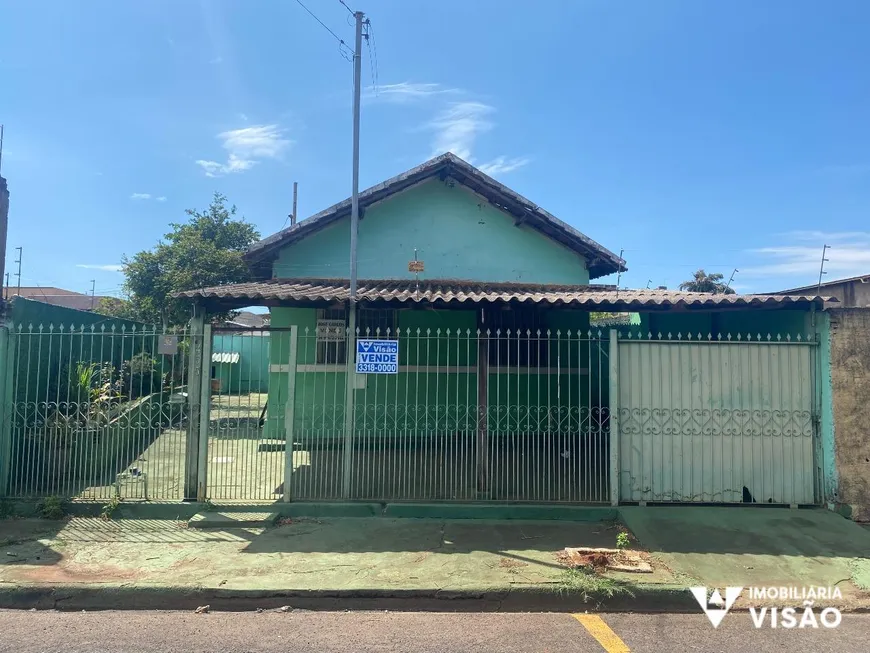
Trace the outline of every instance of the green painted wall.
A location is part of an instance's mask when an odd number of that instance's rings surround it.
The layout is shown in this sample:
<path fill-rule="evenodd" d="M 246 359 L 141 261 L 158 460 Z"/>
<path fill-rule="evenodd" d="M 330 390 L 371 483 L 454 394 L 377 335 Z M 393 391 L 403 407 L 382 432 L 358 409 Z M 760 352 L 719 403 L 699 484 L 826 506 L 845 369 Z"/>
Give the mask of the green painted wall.
<path fill-rule="evenodd" d="M 536 283 L 585 284 L 589 281 L 584 258 L 527 226 L 515 226 L 514 219 L 458 183 L 430 180 L 368 208 L 359 227 L 358 272 L 360 279 L 409 279 L 408 262 L 414 259 L 414 248 L 425 265 L 424 279 L 461 279 L 485 281 L 520 281 Z M 286 278 L 307 277 L 348 278 L 349 220 L 344 220 L 283 249 L 273 267 L 273 276 Z"/>
<path fill-rule="evenodd" d="M 132 321 L 107 317 L 99 314 L 57 306 L 17 297 L 12 300 L 10 341 L 13 348 L 9 357 L 14 363 L 14 391 L 15 403 L 68 401 L 65 395 L 66 382 L 78 363 L 111 363 L 118 370 L 135 355 L 143 351 L 156 352 L 157 336 L 152 326 Z"/>
<path fill-rule="evenodd" d="M 705 339 L 709 333 L 715 336 L 720 333 L 724 336 L 730 333 L 735 337 L 739 332 L 744 337 L 751 332 L 753 339 L 760 333 L 764 339 L 769 332 L 774 339 L 778 333 L 784 336 L 789 333 L 793 338 L 800 334 L 804 339 L 812 331 L 808 312 L 784 310 L 768 311 L 751 310 L 746 311 L 655 313 L 641 313 L 643 334 L 650 332 L 666 336 L 669 332 L 675 337 L 679 333 L 685 336 L 689 330 L 695 336 L 700 332 Z M 637 331 L 632 327 L 632 334 Z"/>
<path fill-rule="evenodd" d="M 106 316 L 96 313 L 57 306 L 21 297 L 14 297 L 11 301 L 11 323 L 17 331 L 19 324 L 26 330 L 31 323 L 36 329 L 41 323 L 46 329 L 52 324 L 56 327 L 63 325 L 68 328 L 72 325 L 79 327 L 83 325 L 89 326 L 94 325 L 110 327 L 114 325 L 118 329 L 125 327 L 129 330 L 134 327 L 138 330 L 142 330 L 146 325 L 140 322 Z"/>
<path fill-rule="evenodd" d="M 817 312 L 815 315 L 817 336 L 819 340 L 819 354 L 820 368 L 819 389 L 820 411 L 820 440 L 818 450 L 817 468 L 821 471 L 822 483 L 822 500 L 831 505 L 839 501 L 838 475 L 837 471 L 835 449 L 835 429 L 833 403 L 833 394 L 830 317 L 827 312 Z"/>
<path fill-rule="evenodd" d="M 268 334 L 261 335 L 249 333 L 245 334 L 215 334 L 212 340 L 212 353 L 224 352 L 231 353 L 236 352 L 240 354 L 240 359 L 238 364 L 222 363 L 212 363 L 213 378 L 221 379 L 221 393 L 234 393 L 267 392 L 269 385 L 270 338 Z"/>

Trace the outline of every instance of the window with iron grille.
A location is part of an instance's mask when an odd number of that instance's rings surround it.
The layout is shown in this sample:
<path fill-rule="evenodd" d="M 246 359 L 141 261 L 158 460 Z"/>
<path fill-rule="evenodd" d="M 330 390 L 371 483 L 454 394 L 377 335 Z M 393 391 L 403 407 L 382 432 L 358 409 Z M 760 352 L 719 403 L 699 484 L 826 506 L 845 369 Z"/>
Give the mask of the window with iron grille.
<path fill-rule="evenodd" d="M 364 338 L 396 338 L 397 312 L 392 309 L 380 309 L 360 308 L 357 312 L 357 326 L 359 337 Z M 347 364 L 347 345 L 346 340 L 318 339 L 316 364 Z M 347 329 L 347 311 L 343 308 L 337 309 L 317 309 L 317 320 L 343 320 Z"/>
<path fill-rule="evenodd" d="M 488 350 L 488 363 L 493 366 L 535 367 L 548 365 L 548 341 L 542 313 L 534 307 L 520 306 L 484 309 L 482 331 L 489 331 Z"/>

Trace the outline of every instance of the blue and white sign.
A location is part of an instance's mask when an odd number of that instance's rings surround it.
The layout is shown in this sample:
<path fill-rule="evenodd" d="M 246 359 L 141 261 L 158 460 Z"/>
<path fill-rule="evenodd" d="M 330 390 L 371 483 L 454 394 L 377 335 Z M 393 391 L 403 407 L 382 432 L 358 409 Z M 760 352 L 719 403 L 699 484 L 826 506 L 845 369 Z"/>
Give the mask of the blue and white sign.
<path fill-rule="evenodd" d="M 356 362 L 356 372 L 360 374 L 398 374 L 398 340 L 360 339 L 357 341 Z"/>

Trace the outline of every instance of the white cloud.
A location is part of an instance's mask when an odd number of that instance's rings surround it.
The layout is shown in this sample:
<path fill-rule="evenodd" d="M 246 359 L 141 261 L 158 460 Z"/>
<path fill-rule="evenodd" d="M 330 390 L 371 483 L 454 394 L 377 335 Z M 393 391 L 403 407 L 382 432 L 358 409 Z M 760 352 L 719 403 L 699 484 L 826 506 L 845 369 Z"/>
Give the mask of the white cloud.
<path fill-rule="evenodd" d="M 364 96 L 366 100 L 378 100 L 393 103 L 402 104 L 448 94 L 456 94 L 461 93 L 461 89 L 447 88 L 437 83 L 426 83 L 402 82 L 400 83 L 367 87 Z"/>
<path fill-rule="evenodd" d="M 153 200 L 160 202 L 164 202 L 167 200 L 166 196 L 158 196 L 156 197 L 149 193 L 133 193 L 130 197 L 130 199 L 135 200 Z"/>
<path fill-rule="evenodd" d="M 223 164 L 215 161 L 205 160 L 197 160 L 195 163 L 203 168 L 207 177 L 214 177 L 219 175 L 223 168 Z"/>
<path fill-rule="evenodd" d="M 500 156 L 495 159 L 478 167 L 483 172 L 491 176 L 495 176 L 513 171 L 528 164 L 530 159 L 523 157 L 519 157 L 509 158 L 505 156 Z"/>
<path fill-rule="evenodd" d="M 472 161 L 472 148 L 478 135 L 491 129 L 494 125 L 488 118 L 494 111 L 494 107 L 475 101 L 454 102 L 427 125 L 434 132 L 432 156 L 435 156 L 449 151 L 467 161 Z"/>
<path fill-rule="evenodd" d="M 205 171 L 206 176 L 215 177 L 227 174 L 242 172 L 251 168 L 262 159 L 275 159 L 280 158 L 286 149 L 292 145 L 292 141 L 283 137 L 286 130 L 274 125 L 257 125 L 224 132 L 217 135 L 218 139 L 222 141 L 222 147 L 229 152 L 226 163 L 221 163 L 217 161 L 200 159 L 195 162 Z"/>
<path fill-rule="evenodd" d="M 98 270 L 114 272 L 119 272 L 123 270 L 123 265 L 117 264 L 77 264 L 76 267 L 81 268 Z"/>
<path fill-rule="evenodd" d="M 825 264 L 826 278 L 846 277 L 866 274 L 870 268 L 870 232 L 842 232 L 796 231 L 785 235 L 786 242 L 772 246 L 749 250 L 761 259 L 762 264 L 745 268 L 741 266 L 741 275 L 753 277 L 784 277 L 791 276 L 803 281 L 818 277 L 821 263 L 823 244 L 830 246 L 825 256 L 828 260 Z"/>

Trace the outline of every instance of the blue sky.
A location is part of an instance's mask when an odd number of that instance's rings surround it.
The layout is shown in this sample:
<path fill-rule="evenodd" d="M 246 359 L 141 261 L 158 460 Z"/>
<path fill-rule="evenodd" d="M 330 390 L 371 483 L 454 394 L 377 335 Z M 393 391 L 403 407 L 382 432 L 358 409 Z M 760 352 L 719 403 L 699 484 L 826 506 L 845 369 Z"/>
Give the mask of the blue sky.
<path fill-rule="evenodd" d="M 624 248 L 629 267 L 621 286 L 677 285 L 699 267 L 735 276 L 736 289 L 753 293 L 816 282 L 822 244 L 831 245 L 828 279 L 870 272 L 870 85 L 868 81 L 870 2 L 840 0 L 836 3 L 666 0 L 616 3 L 603 0 L 549 2 L 364 0 L 358 7 L 372 19 L 377 68 L 365 48 L 360 179 L 363 189 L 449 148 L 617 253 Z M 116 267 L 123 256 L 151 246 L 188 207 L 206 207 L 214 190 L 223 192 L 265 236 L 281 228 L 291 207 L 292 181 L 300 182 L 299 214 L 302 218 L 350 195 L 351 69 L 332 36 L 293 1 L 0 1 L 0 121 L 7 126 L 2 170 L 12 194 L 7 270 L 19 245 L 24 247 L 22 285 L 55 285 L 75 290 L 117 294 L 123 279 Z M 352 43 L 348 11 L 336 0 L 307 0 L 306 4 L 338 35 Z"/>

